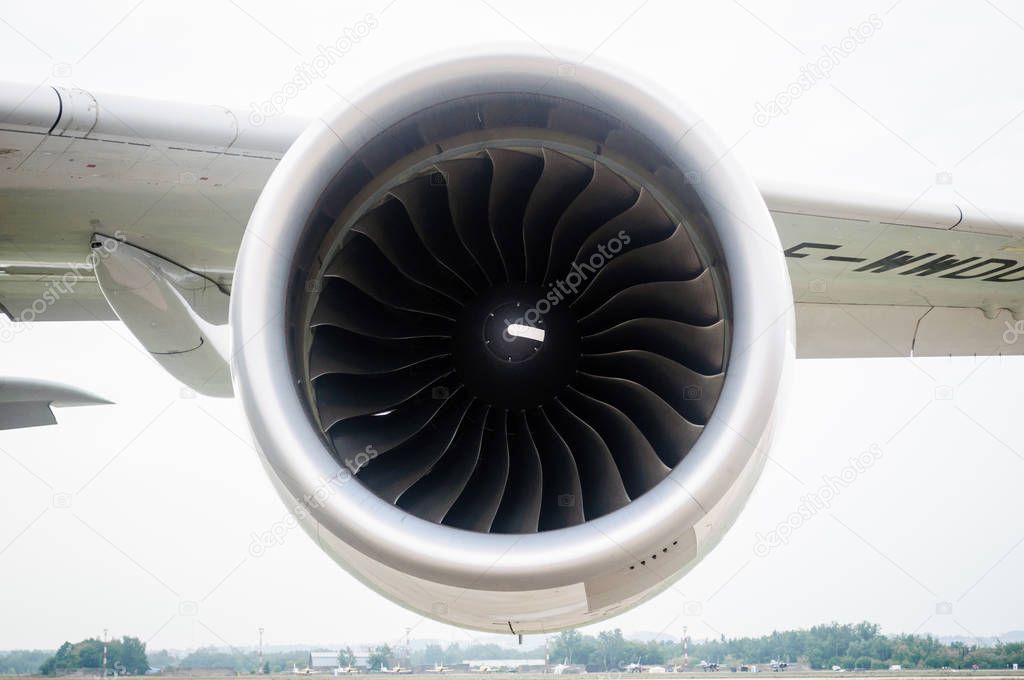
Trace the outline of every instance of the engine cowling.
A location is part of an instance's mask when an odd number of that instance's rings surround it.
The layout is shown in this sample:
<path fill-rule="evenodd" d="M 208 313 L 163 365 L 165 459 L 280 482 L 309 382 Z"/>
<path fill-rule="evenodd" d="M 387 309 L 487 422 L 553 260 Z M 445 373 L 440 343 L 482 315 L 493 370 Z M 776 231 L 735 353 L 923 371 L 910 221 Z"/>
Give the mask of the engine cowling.
<path fill-rule="evenodd" d="M 252 214 L 240 251 L 231 303 L 234 382 L 269 474 L 284 499 L 324 550 L 367 585 L 411 609 L 445 622 L 482 630 L 529 633 L 592 623 L 639 603 L 670 584 L 714 546 L 740 510 L 764 462 L 793 337 L 791 290 L 776 231 L 756 187 L 698 118 L 663 94 L 601 67 L 563 64 L 543 55 L 508 53 L 442 58 L 404 73 L 311 124 L 279 164 Z"/>

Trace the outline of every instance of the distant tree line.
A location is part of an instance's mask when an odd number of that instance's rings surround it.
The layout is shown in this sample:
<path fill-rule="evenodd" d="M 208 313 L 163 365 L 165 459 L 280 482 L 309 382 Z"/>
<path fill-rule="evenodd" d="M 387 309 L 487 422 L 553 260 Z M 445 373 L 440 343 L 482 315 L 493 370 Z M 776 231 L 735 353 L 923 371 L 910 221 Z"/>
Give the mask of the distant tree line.
<path fill-rule="evenodd" d="M 471 659 L 528 659 L 543 658 L 544 654 L 543 649 L 529 649 L 511 648 L 491 643 L 476 643 L 464 646 L 457 643 L 453 643 L 443 647 L 438 644 L 428 644 L 425 648 L 413 651 L 410 660 L 402 662 L 415 666 L 455 665 Z"/>
<path fill-rule="evenodd" d="M 801 630 L 774 632 L 767 636 L 713 640 L 691 646 L 691 658 L 707 659 L 727 664 L 740 663 L 766 663 L 773 659 L 802 662 L 816 669 L 838 666 L 849 669 L 886 669 L 893 664 L 907 668 L 970 668 L 976 665 L 980 668 L 1005 668 L 1016 662 L 1024 668 L 1024 643 L 1017 642 L 984 647 L 957 642 L 947 645 L 929 635 L 900 634 L 893 636 L 882 635 L 877 624 L 863 622 L 858 624 L 824 624 Z"/>
<path fill-rule="evenodd" d="M 414 666 L 456 665 L 472 659 L 544 659 L 546 650 L 550 663 L 555 664 L 564 662 L 585 665 L 591 670 L 615 670 L 641 658 L 644 664 L 661 664 L 681 654 L 681 643 L 665 641 L 639 642 L 625 639 L 621 630 L 605 631 L 595 636 L 583 635 L 576 630 L 564 631 L 552 640 L 547 650 L 543 647 L 525 648 L 512 648 L 492 643 L 476 643 L 465 646 L 455 643 L 443 647 L 437 644 L 430 644 L 422 649 L 413 651 L 409 660 L 397 659 L 388 647 L 384 646 L 375 648 L 370 658 L 372 668 L 378 668 L 386 652 L 389 666 L 397 661 Z"/>
<path fill-rule="evenodd" d="M 39 673 L 49 676 L 58 675 L 82 669 L 99 669 L 103 667 L 103 650 L 105 644 L 107 649 L 106 660 L 106 669 L 113 674 L 143 674 L 150 668 L 146 653 L 145 644 L 135 637 L 124 636 L 119 640 L 111 640 L 105 643 L 99 639 L 91 638 L 75 643 L 65 642 L 55 653 L 40 664 L 38 668 Z"/>
<path fill-rule="evenodd" d="M 1018 642 L 983 646 L 957 642 L 945 644 L 929 635 L 904 634 L 883 636 L 878 625 L 864 622 L 856 624 L 829 623 L 799 630 L 777 631 L 760 637 L 725 638 L 690 643 L 688 649 L 691 666 L 705 659 L 727 666 L 768 663 L 773 659 L 804 664 L 817 670 L 840 666 L 847 669 L 884 669 L 897 664 L 907 668 L 969 668 L 1002 669 L 1017 663 L 1024 668 L 1024 643 Z M 164 651 L 152 652 L 147 659 L 146 645 L 136 638 L 127 637 L 108 642 L 108 668 L 112 673 L 143 674 L 152 666 L 167 670 L 223 669 L 242 673 L 278 673 L 305 666 L 310 656 L 307 651 L 265 653 L 261 669 L 258 652 L 201 648 L 179 659 Z M 626 639 L 619 628 L 588 636 L 572 629 L 552 638 L 547 651 L 549 662 L 585 665 L 591 671 L 623 669 L 627 664 L 640 662 L 645 665 L 682 664 L 682 643 L 677 640 L 638 641 Z M 387 645 L 377 645 L 368 651 L 370 667 L 456 665 L 471 659 L 510 659 L 545 658 L 545 648 L 510 648 L 495 644 L 472 644 L 464 646 L 455 643 L 445 646 L 433 643 L 412 652 L 410 658 Z M 73 644 L 66 641 L 57 652 L 20 650 L 0 654 L 0 674 L 23 674 L 37 672 L 47 675 L 58 675 L 82 668 L 99 668 L 102 664 L 102 641 L 92 638 Z M 355 655 L 349 646 L 338 652 L 339 666 L 355 665 Z"/>
<path fill-rule="evenodd" d="M 54 654 L 54 650 L 17 650 L 0 654 L 0 675 L 17 675 L 38 673 L 42 664 Z"/>
<path fill-rule="evenodd" d="M 264 668 L 259 668 L 259 654 L 255 651 L 244 651 L 240 650 L 224 651 L 209 647 L 197 649 L 181 659 L 173 660 L 161 667 L 170 670 L 191 670 L 210 669 L 229 670 L 241 673 L 278 673 L 292 670 L 293 667 L 304 668 L 309 660 L 309 651 L 298 651 L 263 653 Z"/>
<path fill-rule="evenodd" d="M 703 660 L 717 662 L 725 666 L 738 666 L 744 664 L 767 664 L 774 660 L 801 663 L 815 669 L 828 669 L 836 665 L 846 669 L 888 669 L 892 664 L 907 668 L 972 668 L 1003 669 L 1016 663 L 1024 668 L 1024 643 L 1019 642 L 982 646 L 957 642 L 945 644 L 929 635 L 902 634 L 891 636 L 882 635 L 878 624 L 864 622 L 857 624 L 823 624 L 806 629 L 777 632 L 757 637 L 712 640 L 688 644 L 690 665 L 697 665 Z M 641 663 L 645 665 L 683 664 L 682 641 L 657 640 L 644 642 L 625 639 L 620 630 L 616 629 L 587 636 L 573 630 L 561 632 L 550 647 L 549 657 L 550 663 L 567 663 L 585 665 L 589 670 L 606 671 L 625 668 L 629 663 Z M 543 650 L 525 653 L 536 658 L 543 655 Z"/>
<path fill-rule="evenodd" d="M 549 659 L 551 663 L 566 663 L 576 665 L 585 665 L 588 670 L 598 670 L 602 671 L 620 669 L 631 663 L 640 663 L 644 665 L 663 665 L 682 657 L 682 644 L 676 641 L 655 640 L 644 642 L 626 639 L 619 628 L 609 631 L 603 631 L 596 635 L 584 635 L 575 630 L 563 631 L 552 643 L 549 650 Z"/>

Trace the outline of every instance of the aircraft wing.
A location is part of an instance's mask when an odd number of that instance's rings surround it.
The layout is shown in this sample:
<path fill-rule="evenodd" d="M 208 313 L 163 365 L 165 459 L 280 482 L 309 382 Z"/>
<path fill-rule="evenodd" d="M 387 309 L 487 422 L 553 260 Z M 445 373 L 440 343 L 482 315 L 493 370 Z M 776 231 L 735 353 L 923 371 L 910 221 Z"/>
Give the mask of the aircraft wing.
<path fill-rule="evenodd" d="M 970 204 L 916 202 L 913 197 L 858 196 L 836 191 L 777 185 L 763 181 L 758 183 L 780 235 L 792 283 L 797 323 L 797 355 L 804 357 L 852 357 L 990 355 L 1021 354 L 1024 344 L 1015 342 L 1024 328 L 1024 270 L 1024 221 L 1018 216 L 995 214 Z"/>
<path fill-rule="evenodd" d="M 66 407 L 108 404 L 112 402 L 78 388 L 48 381 L 9 377 L 0 379 L 0 430 L 56 424 L 56 420 L 51 407 Z"/>
<path fill-rule="evenodd" d="M 109 320 L 119 316 L 98 281 L 97 262 L 89 260 L 98 233 L 159 257 L 229 294 L 240 239 L 262 186 L 307 121 L 284 118 L 267 118 L 223 107 L 163 102 L 56 87 L 2 84 L 0 96 L 0 311 L 14 321 Z M 778 185 L 766 181 L 757 183 L 779 231 L 792 282 L 797 324 L 797 354 L 804 357 L 864 357 L 1021 354 L 1024 324 L 1016 321 L 1024 312 L 1024 218 L 993 214 L 970 204 L 928 203 L 909 197 L 856 196 L 841 191 Z M 201 342 L 183 339 L 177 347 L 149 348 L 156 354 L 194 351 Z"/>
<path fill-rule="evenodd" d="M 121 233 L 129 243 L 229 285 L 239 242 L 255 200 L 278 160 L 303 127 L 303 121 L 272 120 L 256 128 L 240 114 L 221 107 L 170 103 L 115 96 L 97 96 L 84 91 L 44 86 L 33 88 L 9 83 L 0 85 L 0 273 L 0 302 L 10 317 L 34 320 L 116 319 L 86 264 L 93 233 Z"/>

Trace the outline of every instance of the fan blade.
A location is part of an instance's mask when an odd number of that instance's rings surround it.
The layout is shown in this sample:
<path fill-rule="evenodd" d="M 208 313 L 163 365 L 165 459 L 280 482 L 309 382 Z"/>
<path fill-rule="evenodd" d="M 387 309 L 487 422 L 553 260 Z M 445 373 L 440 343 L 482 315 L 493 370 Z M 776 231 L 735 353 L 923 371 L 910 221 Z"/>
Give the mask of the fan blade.
<path fill-rule="evenodd" d="M 444 524 L 468 530 L 489 532 L 502 500 L 502 493 L 508 480 L 510 468 L 510 457 L 507 428 L 507 410 L 491 409 L 479 459 L 465 488 L 443 520 Z"/>
<path fill-rule="evenodd" d="M 488 158 L 468 158 L 442 162 L 435 166 L 446 178 L 452 222 L 461 242 L 491 283 L 507 281 L 507 274 L 492 233 L 488 226 L 488 196 L 492 180 L 492 166 Z"/>
<path fill-rule="evenodd" d="M 593 309 L 596 304 L 618 292 L 640 283 L 691 280 L 700 275 L 702 271 L 688 235 L 680 225 L 668 239 L 626 252 L 612 259 L 590 279 L 590 285 L 584 290 L 573 304 L 578 314 L 584 314 Z"/>
<path fill-rule="evenodd" d="M 637 427 L 654 448 L 660 459 L 669 467 L 674 467 L 692 447 L 703 430 L 702 426 L 693 423 L 680 416 L 678 412 L 651 390 L 631 380 L 596 376 L 579 372 L 574 385 L 580 392 L 610 405 L 625 414 Z"/>
<path fill-rule="evenodd" d="M 593 429 L 606 444 L 621 476 L 626 491 L 631 499 L 635 499 L 652 488 L 669 474 L 670 468 L 663 463 L 649 442 L 626 415 L 614 407 L 586 395 L 571 387 L 559 398 L 565 407 Z"/>
<path fill-rule="evenodd" d="M 532 438 L 524 415 L 521 411 L 509 415 L 509 454 L 515 464 L 510 466 L 507 484 L 498 511 L 491 528 L 493 533 L 533 533 L 538 531 L 542 503 L 543 477 L 540 457 Z"/>
<path fill-rule="evenodd" d="M 618 174 L 599 163 L 594 165 L 594 171 L 590 183 L 575 199 L 558 221 L 552 234 L 544 279 L 545 284 L 557 275 L 567 272 L 572 263 L 572 259 L 586 240 L 596 228 L 624 212 L 637 202 L 638 192 Z"/>
<path fill-rule="evenodd" d="M 362 233 L 373 241 L 384 255 L 406 276 L 460 303 L 472 293 L 471 289 L 449 269 L 438 263 L 419 238 L 404 207 L 397 199 L 391 198 L 356 222 L 352 227 L 353 232 Z"/>
<path fill-rule="evenodd" d="M 629 379 L 647 387 L 676 409 L 678 413 L 688 420 L 701 425 L 706 424 L 717 401 L 725 375 L 705 376 L 662 356 L 641 350 L 623 350 L 618 352 L 596 355 L 588 355 L 581 358 L 580 367 L 585 372 L 597 375 Z"/>
<path fill-rule="evenodd" d="M 449 320 L 391 308 L 369 296 L 345 280 L 330 280 L 321 294 L 311 320 L 311 327 L 329 325 L 362 335 L 385 339 L 440 337 L 451 337 L 453 325 Z"/>
<path fill-rule="evenodd" d="M 451 320 L 457 318 L 461 306 L 450 299 L 405 277 L 380 251 L 367 236 L 354 232 L 325 270 L 324 276 L 345 280 L 377 300 L 394 308 L 442 317 Z"/>
<path fill-rule="evenodd" d="M 494 238 L 502 255 L 509 280 L 520 282 L 526 281 L 526 265 L 523 238 L 523 219 L 531 192 L 539 179 L 544 166 L 543 158 L 528 153 L 499 149 L 489 149 L 488 154 L 493 165 L 493 177 L 490 189 L 489 204 L 489 221 Z"/>
<path fill-rule="evenodd" d="M 611 452 L 596 431 L 565 407 L 559 400 L 555 399 L 545 410 L 552 424 L 573 454 L 579 474 L 583 497 L 584 516 L 588 521 L 607 514 L 628 504 L 630 500 Z"/>
<path fill-rule="evenodd" d="M 465 488 L 479 460 L 487 416 L 490 407 L 477 404 L 464 420 L 454 440 L 430 472 L 399 497 L 397 505 L 407 511 L 427 520 L 440 523 Z"/>
<path fill-rule="evenodd" d="M 392 409 L 442 378 L 454 373 L 450 362 L 443 358 L 430 360 L 414 367 L 390 373 L 365 375 L 353 374 L 328 374 L 316 380 L 314 386 L 317 401 L 320 406 L 321 423 L 324 429 L 332 427 L 335 423 L 349 418 L 377 413 Z"/>
<path fill-rule="evenodd" d="M 672 236 L 677 226 L 665 212 L 649 190 L 642 189 L 635 203 L 627 210 L 602 225 L 592 233 L 580 247 L 573 260 L 582 269 L 585 265 L 589 265 L 587 281 L 592 281 L 600 268 L 613 258 L 651 244 L 662 242 Z M 682 278 L 691 278 L 699 274 L 702 268 L 694 248 L 693 253 L 692 274 Z M 619 247 L 619 252 L 615 253 L 611 252 L 611 245 Z"/>
<path fill-rule="evenodd" d="M 372 463 L 358 471 L 358 480 L 387 502 L 394 504 L 401 495 L 427 474 L 444 454 L 455 438 L 460 426 L 474 401 L 463 389 L 444 402 L 442 408 L 429 423 L 412 437 L 395 448 L 382 452 Z"/>
<path fill-rule="evenodd" d="M 632 319 L 645 317 L 672 320 L 695 325 L 711 325 L 719 320 L 718 304 L 710 271 L 706 271 L 696 278 L 686 281 L 671 281 L 638 284 L 617 293 L 592 312 L 579 316 L 579 327 L 582 335 L 590 335 Z"/>
<path fill-rule="evenodd" d="M 461 240 L 454 227 L 448 201 L 447 187 L 441 172 L 417 177 L 392 189 L 391 193 L 403 204 L 417 234 L 429 252 L 442 264 L 456 275 L 466 286 L 475 291 L 487 286 L 489 282 Z"/>
<path fill-rule="evenodd" d="M 309 377 L 314 379 L 329 373 L 367 374 L 392 372 L 434 358 L 450 355 L 450 341 L 442 338 L 413 338 L 402 340 L 393 340 L 370 337 L 351 332 L 339 327 L 324 325 L 316 328 L 309 356 Z"/>
<path fill-rule="evenodd" d="M 541 407 L 528 412 L 526 417 L 528 426 L 540 457 L 543 473 L 543 495 L 539 526 L 541 531 L 566 527 L 584 523 L 582 490 L 578 471 L 571 452 L 565 442 L 558 434 Z"/>
<path fill-rule="evenodd" d="M 726 322 L 721 320 L 709 326 L 698 326 L 662 319 L 640 318 L 626 321 L 607 330 L 583 337 L 581 341 L 582 354 L 604 354 L 624 350 L 644 350 L 661 355 L 706 375 L 718 374 L 723 370 L 726 329 Z"/>
<path fill-rule="evenodd" d="M 462 386 L 458 384 L 451 386 L 435 384 L 429 390 L 421 391 L 389 412 L 357 417 L 339 422 L 329 429 L 328 434 L 339 456 L 352 456 L 371 447 L 379 454 L 390 451 L 421 432 L 443 407 L 448 399 L 459 392 Z"/>
<path fill-rule="evenodd" d="M 552 234 L 559 219 L 578 194 L 584 190 L 593 175 L 593 167 L 549 149 L 542 149 L 544 164 L 541 175 L 529 197 L 523 219 L 523 234 L 527 281 L 540 282 L 547 267 L 547 260 Z"/>

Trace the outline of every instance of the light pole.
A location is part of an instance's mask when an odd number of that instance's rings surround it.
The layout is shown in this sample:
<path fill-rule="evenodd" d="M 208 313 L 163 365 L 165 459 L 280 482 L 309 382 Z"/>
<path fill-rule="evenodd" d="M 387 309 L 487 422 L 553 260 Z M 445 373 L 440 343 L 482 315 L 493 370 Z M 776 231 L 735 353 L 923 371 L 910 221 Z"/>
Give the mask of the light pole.
<path fill-rule="evenodd" d="M 107 675 L 107 653 L 108 655 L 107 641 L 108 629 L 104 628 L 103 633 L 102 667 L 102 677 L 105 679 Z"/>
<path fill-rule="evenodd" d="M 684 625 L 683 630 L 683 641 L 684 663 L 684 668 L 688 668 L 689 664 L 688 657 L 688 637 L 687 635 L 688 627 Z"/>
<path fill-rule="evenodd" d="M 258 628 L 259 637 L 258 654 L 259 662 L 257 673 L 262 674 L 264 671 L 263 648 L 263 636 L 264 630 L 263 626 Z"/>

